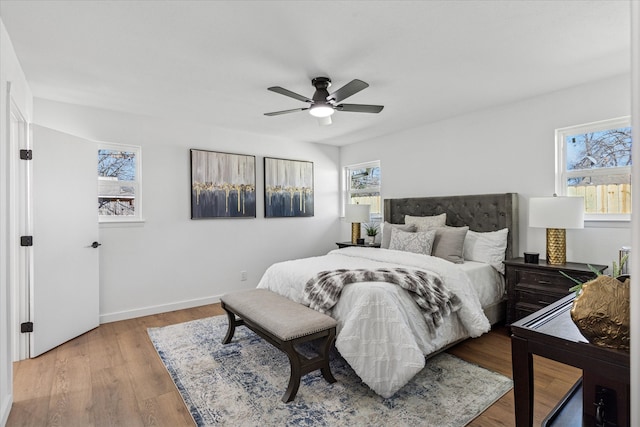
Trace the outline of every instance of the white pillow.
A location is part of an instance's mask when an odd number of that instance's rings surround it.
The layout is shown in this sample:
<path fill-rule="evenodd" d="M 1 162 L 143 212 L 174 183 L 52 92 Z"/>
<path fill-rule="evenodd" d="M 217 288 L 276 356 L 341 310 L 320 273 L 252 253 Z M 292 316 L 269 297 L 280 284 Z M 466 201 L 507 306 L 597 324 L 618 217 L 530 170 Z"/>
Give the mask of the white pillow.
<path fill-rule="evenodd" d="M 469 230 L 464 241 L 463 256 L 465 260 L 482 262 L 490 264 L 498 271 L 503 274 L 506 272 L 502 261 L 504 261 L 507 244 L 508 229 L 505 228 L 500 230 L 491 232 L 477 232 Z"/>
<path fill-rule="evenodd" d="M 420 232 L 409 232 L 403 231 L 397 228 L 392 228 L 391 234 L 391 238 L 389 246 L 389 250 L 397 250 L 421 254 L 430 255 L 431 253 L 436 232 L 435 230 Z"/>
<path fill-rule="evenodd" d="M 381 248 L 388 249 L 390 244 L 391 234 L 393 228 L 397 228 L 403 231 L 410 232 L 416 232 L 416 226 L 414 225 L 391 224 L 385 221 L 382 227 L 382 231 Z"/>
<path fill-rule="evenodd" d="M 442 214 L 434 216 L 415 216 L 405 215 L 405 224 L 411 225 L 415 225 L 418 232 L 427 231 L 432 228 L 440 227 L 444 227 L 446 222 L 446 213 L 442 213 Z"/>

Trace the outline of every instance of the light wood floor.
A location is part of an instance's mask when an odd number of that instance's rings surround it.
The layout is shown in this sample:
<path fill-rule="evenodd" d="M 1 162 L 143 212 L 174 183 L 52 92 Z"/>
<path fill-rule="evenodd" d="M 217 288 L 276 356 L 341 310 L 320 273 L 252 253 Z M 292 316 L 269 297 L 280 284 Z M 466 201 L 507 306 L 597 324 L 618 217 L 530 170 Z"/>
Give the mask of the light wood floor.
<path fill-rule="evenodd" d="M 27 426 L 127 426 L 192 426 L 193 422 L 179 394 L 150 342 L 146 329 L 225 313 L 218 304 L 105 324 L 36 358 L 14 363 L 14 402 L 6 427 Z M 581 374 L 579 370 L 541 358 L 534 358 L 535 388 L 534 425 L 538 425 Z M 465 341 L 448 351 L 454 355 L 492 370 L 511 377 L 510 340 L 506 328 L 498 328 L 479 338 Z M 468 425 L 475 426 L 515 426 L 512 390 Z"/>

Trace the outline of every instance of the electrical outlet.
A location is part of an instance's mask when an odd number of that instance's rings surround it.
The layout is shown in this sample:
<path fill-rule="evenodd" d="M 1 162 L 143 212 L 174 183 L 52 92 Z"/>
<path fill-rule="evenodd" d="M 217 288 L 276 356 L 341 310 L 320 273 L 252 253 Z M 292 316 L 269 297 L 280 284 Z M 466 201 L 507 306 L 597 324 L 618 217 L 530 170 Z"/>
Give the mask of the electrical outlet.
<path fill-rule="evenodd" d="M 246 281 L 247 279 L 247 271 L 244 271 L 244 270 L 240 272 L 240 280 L 242 281 Z"/>

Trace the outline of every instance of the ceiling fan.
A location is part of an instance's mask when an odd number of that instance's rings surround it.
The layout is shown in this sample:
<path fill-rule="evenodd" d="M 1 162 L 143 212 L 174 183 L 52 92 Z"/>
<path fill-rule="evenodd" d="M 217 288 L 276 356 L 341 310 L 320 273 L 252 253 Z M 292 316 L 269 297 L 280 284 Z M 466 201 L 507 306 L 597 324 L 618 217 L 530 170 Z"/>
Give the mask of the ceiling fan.
<path fill-rule="evenodd" d="M 327 89 L 331 84 L 331 80 L 327 77 L 317 77 L 312 79 L 312 85 L 317 89 L 311 99 L 278 86 L 269 87 L 268 90 L 308 103 L 308 107 L 265 113 L 266 116 L 273 116 L 301 111 L 308 110 L 311 115 L 320 119 L 320 124 L 330 124 L 331 120 L 330 116 L 336 111 L 371 113 L 379 113 L 385 107 L 378 105 L 350 104 L 340 104 L 341 101 L 361 91 L 369 86 L 366 82 L 356 79 L 353 80 L 334 92 L 330 94 Z"/>

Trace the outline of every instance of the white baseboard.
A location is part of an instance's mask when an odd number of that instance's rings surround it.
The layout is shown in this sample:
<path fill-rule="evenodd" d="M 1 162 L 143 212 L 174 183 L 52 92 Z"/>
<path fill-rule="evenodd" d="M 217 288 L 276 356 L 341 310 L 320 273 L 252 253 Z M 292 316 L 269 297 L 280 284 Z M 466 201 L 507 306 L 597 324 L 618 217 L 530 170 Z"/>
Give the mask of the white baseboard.
<path fill-rule="evenodd" d="M 136 309 L 117 312 L 101 314 L 100 317 L 100 323 L 107 323 L 150 315 L 162 313 L 189 308 L 216 303 L 220 302 L 220 296 L 211 296 L 209 297 L 189 300 L 172 303 L 146 307 Z"/>
<path fill-rule="evenodd" d="M 13 394 L 9 394 L 8 396 L 3 396 L 2 406 L 0 409 L 0 426 L 4 427 L 6 424 L 8 420 L 9 414 L 10 413 L 13 401 Z"/>

